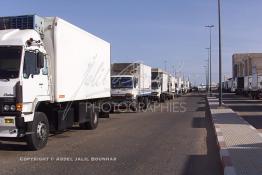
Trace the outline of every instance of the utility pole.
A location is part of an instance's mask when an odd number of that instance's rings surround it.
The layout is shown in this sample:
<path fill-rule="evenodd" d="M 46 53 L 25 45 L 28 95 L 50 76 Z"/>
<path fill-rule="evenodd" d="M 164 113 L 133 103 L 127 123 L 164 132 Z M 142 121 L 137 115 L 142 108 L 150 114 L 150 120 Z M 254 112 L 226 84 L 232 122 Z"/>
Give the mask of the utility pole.
<path fill-rule="evenodd" d="M 215 26 L 213 25 L 208 25 L 204 27 L 210 28 L 209 29 L 209 75 L 210 73 L 209 78 L 209 95 L 211 95 L 212 91 L 211 86 L 212 88 L 212 65 L 211 67 L 212 63 L 211 65 L 212 61 L 212 28 Z"/>
<path fill-rule="evenodd" d="M 208 52 L 208 59 L 206 60 L 207 62 L 207 72 L 208 70 L 207 78 L 208 76 L 207 86 L 208 96 L 210 93 L 211 89 L 210 86 L 211 88 L 210 84 L 211 82 L 210 79 L 211 81 L 210 75 L 211 77 L 211 73 L 209 72 L 211 72 L 210 65 L 210 48 L 206 48 Z"/>
<path fill-rule="evenodd" d="M 222 106 L 222 60 L 221 45 L 222 45 L 221 42 L 221 7 L 220 0 L 218 0 L 218 17 L 219 33 L 219 106 Z"/>

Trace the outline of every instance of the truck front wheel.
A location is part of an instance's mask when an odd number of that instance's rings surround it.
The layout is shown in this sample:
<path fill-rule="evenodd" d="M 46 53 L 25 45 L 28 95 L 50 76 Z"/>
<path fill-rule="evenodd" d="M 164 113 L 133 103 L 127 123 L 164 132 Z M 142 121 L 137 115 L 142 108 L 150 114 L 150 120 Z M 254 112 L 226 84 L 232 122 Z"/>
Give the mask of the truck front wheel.
<path fill-rule="evenodd" d="M 33 122 L 28 123 L 27 127 L 27 131 L 30 133 L 27 135 L 26 134 L 26 139 L 28 146 L 30 150 L 37 150 L 41 149 L 46 146 L 48 140 L 49 132 L 49 123 L 47 118 L 45 114 L 41 112 L 35 112 L 35 114 Z"/>

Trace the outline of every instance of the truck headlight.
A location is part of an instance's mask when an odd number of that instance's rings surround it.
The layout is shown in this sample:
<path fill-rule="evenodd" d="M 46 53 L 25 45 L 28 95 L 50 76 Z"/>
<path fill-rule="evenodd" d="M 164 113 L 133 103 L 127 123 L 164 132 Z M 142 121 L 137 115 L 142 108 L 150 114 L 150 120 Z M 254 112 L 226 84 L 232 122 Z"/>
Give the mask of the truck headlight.
<path fill-rule="evenodd" d="M 16 110 L 16 106 L 15 105 L 11 105 L 10 108 L 11 111 L 15 111 Z"/>
<path fill-rule="evenodd" d="M 8 105 L 4 105 L 3 109 L 5 110 L 3 111 L 9 111 L 10 110 L 10 106 Z"/>

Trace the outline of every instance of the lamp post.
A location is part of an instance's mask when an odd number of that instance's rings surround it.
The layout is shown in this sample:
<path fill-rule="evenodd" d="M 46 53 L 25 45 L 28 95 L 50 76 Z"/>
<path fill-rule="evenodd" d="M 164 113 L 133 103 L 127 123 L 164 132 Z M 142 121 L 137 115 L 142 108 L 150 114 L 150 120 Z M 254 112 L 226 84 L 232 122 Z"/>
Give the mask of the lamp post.
<path fill-rule="evenodd" d="M 204 27 L 209 28 L 209 75 L 210 73 L 209 78 L 209 95 L 211 95 L 212 78 L 211 73 L 212 75 L 212 67 L 211 65 L 212 61 L 211 57 L 212 59 L 212 28 L 215 26 L 213 25 L 208 25 Z"/>
<path fill-rule="evenodd" d="M 208 69 L 206 65 L 203 66 L 205 72 L 206 78 L 206 88 L 208 94 Z"/>
<path fill-rule="evenodd" d="M 221 45 L 221 15 L 220 10 L 221 12 L 221 7 L 220 0 L 218 0 L 218 24 L 219 28 L 218 26 L 219 30 L 219 106 L 222 106 L 222 60 Z"/>
<path fill-rule="evenodd" d="M 211 80 L 210 82 L 211 78 L 211 71 L 210 67 L 211 69 L 210 62 L 210 48 L 206 48 L 208 52 L 208 59 L 205 61 L 207 61 L 207 65 L 208 77 L 208 82 L 207 80 L 208 84 L 207 83 L 208 88 L 207 86 L 208 95 L 210 95 L 211 89 L 211 85 L 210 87 Z"/>

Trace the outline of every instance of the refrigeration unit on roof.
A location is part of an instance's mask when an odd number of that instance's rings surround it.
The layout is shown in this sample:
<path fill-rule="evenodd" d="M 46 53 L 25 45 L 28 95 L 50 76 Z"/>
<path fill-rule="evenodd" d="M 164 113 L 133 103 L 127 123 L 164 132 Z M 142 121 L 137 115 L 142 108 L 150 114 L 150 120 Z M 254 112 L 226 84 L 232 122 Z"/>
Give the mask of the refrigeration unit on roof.
<path fill-rule="evenodd" d="M 22 29 L 20 30 L 27 29 L 33 29 L 38 32 L 41 36 L 42 39 L 44 35 L 44 18 L 40 17 L 36 15 L 23 15 L 21 16 L 14 16 L 0 17 L 0 30 L 13 29 Z"/>

